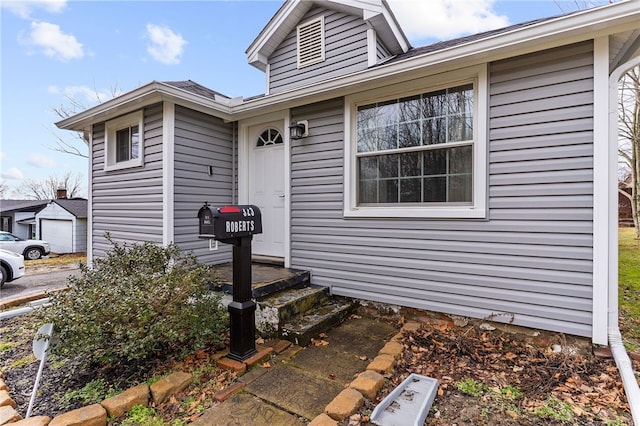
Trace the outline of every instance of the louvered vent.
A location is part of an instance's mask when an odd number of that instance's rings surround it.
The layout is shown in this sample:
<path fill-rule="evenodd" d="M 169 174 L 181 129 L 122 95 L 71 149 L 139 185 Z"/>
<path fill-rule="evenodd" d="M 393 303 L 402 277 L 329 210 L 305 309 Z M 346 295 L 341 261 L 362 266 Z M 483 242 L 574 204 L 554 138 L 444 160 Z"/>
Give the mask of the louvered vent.
<path fill-rule="evenodd" d="M 312 20 L 302 24 L 297 27 L 298 59 L 298 68 L 300 68 L 324 61 L 325 57 L 324 38 L 324 18 L 322 15 L 320 18 Z"/>

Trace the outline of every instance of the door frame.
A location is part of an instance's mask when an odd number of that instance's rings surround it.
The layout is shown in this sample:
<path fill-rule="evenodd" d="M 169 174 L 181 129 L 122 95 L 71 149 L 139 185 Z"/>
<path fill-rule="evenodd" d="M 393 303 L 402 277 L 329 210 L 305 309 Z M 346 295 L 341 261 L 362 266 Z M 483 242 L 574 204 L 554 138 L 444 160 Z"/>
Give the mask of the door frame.
<path fill-rule="evenodd" d="M 284 110 L 257 116 L 238 121 L 238 200 L 239 204 L 246 204 L 250 203 L 249 196 L 249 184 L 250 180 L 249 161 L 249 156 L 251 152 L 252 141 L 249 140 L 249 127 L 255 126 L 265 123 L 275 121 L 282 121 L 283 125 L 283 137 L 284 147 L 283 151 L 284 159 L 284 193 L 285 197 L 284 214 L 284 267 L 290 267 L 290 209 L 291 205 L 290 170 L 290 141 L 288 129 L 290 124 L 290 117 L 289 110 Z"/>

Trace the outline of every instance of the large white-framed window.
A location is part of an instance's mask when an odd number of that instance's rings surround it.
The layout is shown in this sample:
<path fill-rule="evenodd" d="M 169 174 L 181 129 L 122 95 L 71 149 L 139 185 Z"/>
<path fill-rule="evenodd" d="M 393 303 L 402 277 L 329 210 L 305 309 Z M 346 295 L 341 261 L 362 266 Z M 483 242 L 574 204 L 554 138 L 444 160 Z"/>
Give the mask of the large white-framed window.
<path fill-rule="evenodd" d="M 485 218 L 486 214 L 487 80 L 487 66 L 483 65 L 391 85 L 380 89 L 352 95 L 345 98 L 345 185 L 344 216 L 349 217 L 422 217 L 445 218 Z"/>
<path fill-rule="evenodd" d="M 143 163 L 143 143 L 144 139 L 143 118 L 143 112 L 139 111 L 107 122 L 105 132 L 105 159 L 104 170 L 114 170 L 141 166 Z"/>

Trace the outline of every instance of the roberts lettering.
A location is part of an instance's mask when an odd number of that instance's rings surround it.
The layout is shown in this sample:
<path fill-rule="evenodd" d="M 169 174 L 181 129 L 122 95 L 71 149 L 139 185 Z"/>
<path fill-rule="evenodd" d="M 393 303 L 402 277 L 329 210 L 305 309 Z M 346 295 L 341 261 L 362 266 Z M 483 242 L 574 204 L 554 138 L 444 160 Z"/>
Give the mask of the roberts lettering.
<path fill-rule="evenodd" d="M 253 232 L 255 229 L 255 224 L 254 220 L 242 220 L 238 221 L 226 221 L 226 233 L 249 232 Z"/>

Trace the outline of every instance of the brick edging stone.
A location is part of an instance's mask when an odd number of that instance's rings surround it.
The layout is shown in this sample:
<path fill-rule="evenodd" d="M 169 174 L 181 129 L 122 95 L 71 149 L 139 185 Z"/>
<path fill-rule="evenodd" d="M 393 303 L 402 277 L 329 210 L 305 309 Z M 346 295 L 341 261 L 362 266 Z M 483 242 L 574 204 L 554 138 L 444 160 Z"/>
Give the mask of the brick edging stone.
<path fill-rule="evenodd" d="M 15 409 L 15 402 L 0 407 L 0 426 L 6 425 L 17 426 L 69 426 L 73 425 L 94 426 L 106 426 L 108 417 L 115 417 L 125 414 L 135 405 L 149 406 L 151 400 L 157 405 L 171 396 L 180 392 L 190 385 L 193 377 L 188 373 L 177 371 L 164 377 L 150 386 L 144 383 L 131 388 L 113 397 L 105 399 L 100 403 L 83 407 L 58 415 L 52 419 L 47 416 L 39 416 L 23 419 Z M 5 387 L 4 378 L 0 376 L 0 388 Z"/>
<path fill-rule="evenodd" d="M 404 332 L 417 331 L 422 325 L 416 321 L 411 321 L 406 323 L 398 333 L 379 351 L 377 355 L 367 367 L 365 371 L 361 373 L 341 392 L 327 405 L 324 412 L 312 420 L 308 426 L 335 426 L 357 412 L 363 404 L 365 399 L 373 400 L 384 385 L 385 378 L 380 372 L 390 372 L 394 367 L 396 361 L 404 349 L 401 343 Z"/>

